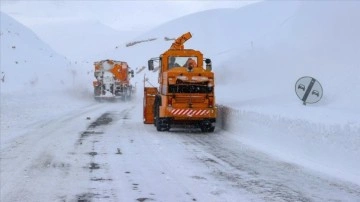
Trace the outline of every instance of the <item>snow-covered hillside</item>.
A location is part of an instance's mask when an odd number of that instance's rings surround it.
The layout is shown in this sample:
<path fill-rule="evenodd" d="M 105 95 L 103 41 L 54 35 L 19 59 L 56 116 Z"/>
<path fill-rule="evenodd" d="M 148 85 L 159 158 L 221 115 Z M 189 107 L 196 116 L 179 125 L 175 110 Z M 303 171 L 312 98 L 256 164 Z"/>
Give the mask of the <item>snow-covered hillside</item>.
<path fill-rule="evenodd" d="M 65 57 L 60 55 L 53 50 L 28 28 L 19 23 L 12 18 L 1 12 L 1 70 L 4 80 L 1 84 L 1 92 L 28 91 L 37 91 L 63 88 L 67 86 L 72 79 L 71 77 L 72 73 L 69 62 Z"/>

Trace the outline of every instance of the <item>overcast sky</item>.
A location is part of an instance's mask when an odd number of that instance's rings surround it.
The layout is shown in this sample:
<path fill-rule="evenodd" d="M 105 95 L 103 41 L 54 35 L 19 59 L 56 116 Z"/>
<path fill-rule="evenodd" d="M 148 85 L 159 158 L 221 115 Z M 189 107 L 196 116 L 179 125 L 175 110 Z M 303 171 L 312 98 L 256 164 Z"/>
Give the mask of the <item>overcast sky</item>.
<path fill-rule="evenodd" d="M 93 20 L 98 21 L 111 27 L 118 30 L 139 31 L 144 31 L 160 24 L 188 14 L 205 10 L 220 8 L 236 8 L 256 2 L 255 0 L 249 1 L 237 0 L 239 1 L 150 1 L 72 1 L 68 0 L 48 1 L 17 1 L 1 0 L 1 11 L 6 13 L 22 23 L 30 27 L 38 24 L 57 22 L 67 20 Z"/>

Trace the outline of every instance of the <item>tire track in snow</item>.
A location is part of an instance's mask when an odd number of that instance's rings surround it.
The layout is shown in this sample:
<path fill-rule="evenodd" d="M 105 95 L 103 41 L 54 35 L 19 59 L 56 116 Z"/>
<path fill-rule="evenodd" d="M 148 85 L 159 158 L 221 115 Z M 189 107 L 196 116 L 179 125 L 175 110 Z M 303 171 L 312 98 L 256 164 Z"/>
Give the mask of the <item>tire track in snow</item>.
<path fill-rule="evenodd" d="M 213 175 L 221 180 L 228 181 L 230 185 L 249 192 L 259 196 L 266 201 L 320 201 L 344 200 L 357 201 L 360 197 L 360 186 L 339 180 L 323 174 L 306 169 L 296 165 L 280 161 L 270 156 L 252 149 L 241 143 L 224 138 L 227 133 L 222 133 L 203 136 L 205 135 L 183 134 L 191 140 L 193 145 L 205 149 L 196 155 L 197 158 L 213 170 Z"/>
<path fill-rule="evenodd" d="M 87 122 L 84 118 L 84 114 L 93 113 L 104 107 L 103 105 L 91 105 L 67 114 L 63 114 L 50 120 L 39 122 L 32 127 L 30 127 L 26 133 L 8 142 L 4 146 L 2 142 L 1 155 L 1 201 L 53 201 L 58 198 L 62 198 L 62 193 L 65 190 L 71 192 L 71 187 L 78 187 L 77 183 L 67 183 L 72 177 L 81 178 L 76 172 L 76 162 L 78 161 L 71 149 L 76 137 L 72 135 L 74 130 L 73 129 Z M 49 193 L 44 193 L 45 186 Z M 7 156 L 12 158 L 2 159 Z"/>
<path fill-rule="evenodd" d="M 127 108 L 119 112 L 113 111 L 106 112 L 104 113 L 88 126 L 87 130 L 81 133 L 76 145 L 76 147 L 82 147 L 82 152 L 85 149 L 90 151 L 82 154 L 89 157 L 89 163 L 86 165 L 84 165 L 84 172 L 89 172 L 89 176 L 88 191 L 84 193 L 80 193 L 75 196 L 75 198 L 78 202 L 83 201 L 101 200 L 112 201 L 118 201 L 116 192 L 113 190 L 114 185 L 112 185 L 113 179 L 109 172 L 109 164 L 107 160 L 109 155 L 117 155 L 121 153 L 119 150 L 115 153 L 111 154 L 108 153 L 108 148 L 104 147 L 104 135 L 114 135 L 106 133 L 106 128 L 114 122 L 119 119 L 126 119 L 131 108 Z"/>

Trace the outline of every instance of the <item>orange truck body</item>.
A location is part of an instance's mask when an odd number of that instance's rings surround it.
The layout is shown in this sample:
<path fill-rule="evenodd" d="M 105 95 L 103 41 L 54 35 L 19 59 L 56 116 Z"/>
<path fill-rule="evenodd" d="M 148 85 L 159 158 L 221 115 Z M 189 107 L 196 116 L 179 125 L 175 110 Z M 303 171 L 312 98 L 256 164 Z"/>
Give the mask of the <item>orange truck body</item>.
<path fill-rule="evenodd" d="M 160 62 L 158 81 L 159 87 L 144 87 L 144 123 L 149 124 L 153 123 L 156 127 L 158 131 L 166 131 L 174 127 L 189 127 L 200 128 L 202 132 L 213 132 L 215 128 L 215 124 L 217 115 L 217 109 L 215 104 L 214 81 L 214 74 L 211 70 L 211 59 L 203 59 L 203 55 L 200 51 L 192 49 L 185 49 L 183 43 L 191 37 L 191 34 L 188 32 L 179 37 L 172 45 L 169 50 L 165 51 L 158 59 Z M 191 67 L 187 67 L 189 57 L 193 60 L 195 66 Z M 149 62 L 149 70 L 153 70 L 153 58 Z M 173 60 L 177 61 L 175 66 Z"/>
<path fill-rule="evenodd" d="M 144 115 L 143 113 L 144 119 L 144 123 L 146 124 L 150 124 L 154 123 L 153 106 L 155 100 L 155 96 L 156 96 L 158 92 L 156 87 L 147 87 L 145 88 L 144 89 Z"/>
<path fill-rule="evenodd" d="M 127 63 L 123 61 L 109 60 L 103 60 L 94 62 L 94 76 L 96 79 L 93 83 L 94 91 L 94 95 L 95 99 L 100 99 L 107 98 L 105 99 L 114 98 L 130 98 L 132 93 L 132 86 L 130 83 L 130 76 L 133 76 L 133 71 L 129 67 Z"/>

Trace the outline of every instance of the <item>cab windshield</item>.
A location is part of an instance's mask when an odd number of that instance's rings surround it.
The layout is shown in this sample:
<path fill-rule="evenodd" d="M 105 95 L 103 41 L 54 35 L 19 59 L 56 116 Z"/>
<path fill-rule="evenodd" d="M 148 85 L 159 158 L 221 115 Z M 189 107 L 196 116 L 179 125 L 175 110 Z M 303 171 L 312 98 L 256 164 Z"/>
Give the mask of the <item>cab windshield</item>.
<path fill-rule="evenodd" d="M 185 56 L 169 56 L 168 59 L 168 63 L 169 69 L 170 69 L 174 67 L 184 67 L 189 58 L 193 59 L 198 65 L 197 57 Z"/>

